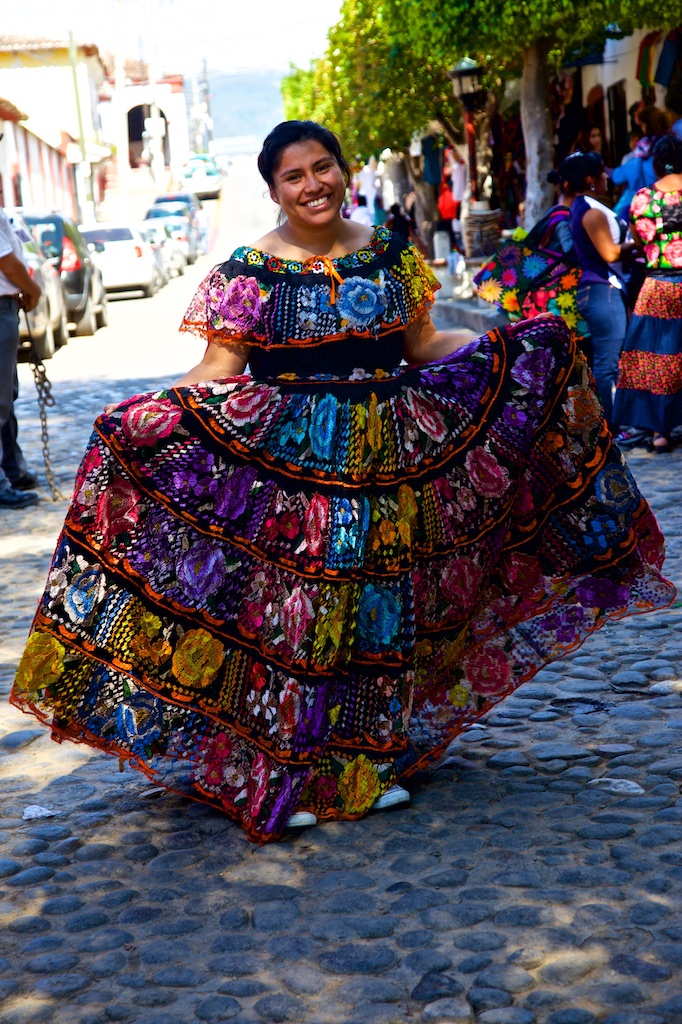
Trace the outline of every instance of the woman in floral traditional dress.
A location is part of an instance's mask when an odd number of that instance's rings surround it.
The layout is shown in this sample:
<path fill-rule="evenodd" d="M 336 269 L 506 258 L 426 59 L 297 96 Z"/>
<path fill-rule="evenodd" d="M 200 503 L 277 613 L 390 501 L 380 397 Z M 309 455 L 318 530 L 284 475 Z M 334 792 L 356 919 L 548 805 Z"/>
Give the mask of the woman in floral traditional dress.
<path fill-rule="evenodd" d="M 646 256 L 648 273 L 637 300 L 621 356 L 614 410 L 616 420 L 652 433 L 651 450 L 658 454 L 670 452 L 674 447 L 671 432 L 682 425 L 682 140 L 671 134 L 658 140 L 653 149 L 654 168 L 657 178 L 653 186 L 640 189 L 634 197 L 630 209 L 633 234 L 641 241 Z"/>
<path fill-rule="evenodd" d="M 412 244 L 383 227 L 369 228 L 340 217 L 349 171 L 334 135 L 313 122 L 284 122 L 265 141 L 258 165 L 286 219 L 254 245 L 240 247 L 202 282 L 182 325 L 208 342 L 202 362 L 168 391 L 134 397 L 100 416 L 77 478 L 73 500 L 13 690 L 13 702 L 50 723 L 55 738 L 80 740 L 129 760 L 167 788 L 210 803 L 240 822 L 253 842 L 274 841 L 291 825 L 311 825 L 320 819 L 354 818 L 410 798 L 402 783 L 437 759 L 454 737 L 547 663 L 572 649 L 608 619 L 667 605 L 674 589 L 660 574 L 664 546 L 654 518 L 610 438 L 585 365 L 560 318 L 540 317 L 470 341 L 469 334 L 437 332 L 428 313 L 437 283 Z"/>

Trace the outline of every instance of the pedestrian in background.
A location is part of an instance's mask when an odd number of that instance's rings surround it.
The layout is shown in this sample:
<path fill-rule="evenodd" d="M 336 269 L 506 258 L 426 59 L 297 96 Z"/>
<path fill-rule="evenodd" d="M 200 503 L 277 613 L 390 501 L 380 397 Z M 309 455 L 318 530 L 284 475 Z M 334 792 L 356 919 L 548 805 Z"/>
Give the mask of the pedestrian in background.
<path fill-rule="evenodd" d="M 36 307 L 41 295 L 41 289 L 30 275 L 24 258 L 22 245 L 4 211 L 0 207 L 0 508 L 19 509 L 38 503 L 39 496 L 32 488 L 37 485 L 37 478 L 29 471 L 17 439 L 17 422 L 14 410 L 14 403 L 18 395 L 17 356 L 19 341 L 19 314 L 22 309 L 27 313 Z"/>
<path fill-rule="evenodd" d="M 350 220 L 370 227 L 374 225 L 374 216 L 368 205 L 367 197 L 360 193 L 357 197 L 357 204 L 350 213 Z"/>
<path fill-rule="evenodd" d="M 621 358 L 614 408 L 614 420 L 651 436 L 651 450 L 658 454 L 670 453 L 674 444 L 671 432 L 682 425 L 682 140 L 671 134 L 658 139 L 654 147 L 652 157 L 657 180 L 652 186 L 640 189 L 631 203 L 631 231 L 642 246 L 646 257 L 647 275 L 641 289 L 629 324 Z M 631 434 L 630 439 L 642 440 Z"/>
<path fill-rule="evenodd" d="M 654 518 L 611 442 L 585 367 L 561 318 L 541 317 L 483 335 L 436 329 L 429 312 L 438 283 L 413 244 L 400 234 L 340 217 L 350 171 L 335 135 L 311 121 L 279 124 L 265 140 L 257 165 L 283 218 L 277 227 L 215 267 L 199 287 L 181 325 L 208 343 L 202 360 L 170 390 L 136 396 L 98 417 L 13 692 L 13 702 L 52 723 L 54 737 L 80 740 L 130 760 L 166 787 L 210 804 L 240 821 L 252 841 L 265 842 L 323 819 L 352 819 L 410 801 L 403 783 L 440 759 L 452 739 L 551 660 L 567 653 L 611 617 L 667 605 L 675 590 L 660 575 L 664 547 Z"/>
<path fill-rule="evenodd" d="M 567 182 L 574 195 L 571 210 L 571 230 L 575 250 L 581 270 L 581 278 L 577 293 L 577 308 L 588 326 L 591 342 L 593 372 L 607 422 L 612 425 L 613 392 L 618 374 L 618 361 L 627 326 L 627 318 L 622 284 L 610 265 L 621 259 L 623 252 L 623 244 L 614 240 L 610 220 L 604 210 L 589 204 L 587 197 L 602 194 L 604 190 L 604 166 L 601 158 L 592 153 L 586 154 L 577 152 L 568 156 L 560 165 L 560 177 Z"/>

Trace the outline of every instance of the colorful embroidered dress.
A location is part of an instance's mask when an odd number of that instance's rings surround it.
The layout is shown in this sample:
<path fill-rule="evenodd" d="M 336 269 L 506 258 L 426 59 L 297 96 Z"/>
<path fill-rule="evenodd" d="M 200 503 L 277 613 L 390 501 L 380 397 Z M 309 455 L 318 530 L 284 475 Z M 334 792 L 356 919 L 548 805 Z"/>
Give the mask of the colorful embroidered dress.
<path fill-rule="evenodd" d="M 674 428 L 682 425 L 682 191 L 662 192 L 652 186 L 637 191 L 631 206 L 631 216 L 637 233 L 644 243 L 648 270 L 647 277 L 639 293 L 620 359 L 618 380 L 614 406 L 614 422 L 655 431 L 667 437 Z"/>
<path fill-rule="evenodd" d="M 55 737 L 84 741 L 132 761 L 162 785 L 213 805 L 239 820 L 253 841 L 277 839 L 294 809 L 310 809 L 321 819 L 361 817 L 387 788 L 432 763 L 457 733 L 611 617 L 662 607 L 674 591 L 660 574 L 664 546 L 654 518 L 610 439 L 584 363 L 560 318 L 541 318 L 495 331 L 440 361 L 417 368 L 401 365 L 405 329 L 430 307 L 436 282 L 411 244 L 378 227 L 370 245 L 341 259 L 296 263 L 242 247 L 205 279 L 187 313 L 182 327 L 214 342 L 248 341 L 252 375 L 137 396 L 98 420 L 75 484 L 73 500 L 11 698 L 50 724 Z"/>

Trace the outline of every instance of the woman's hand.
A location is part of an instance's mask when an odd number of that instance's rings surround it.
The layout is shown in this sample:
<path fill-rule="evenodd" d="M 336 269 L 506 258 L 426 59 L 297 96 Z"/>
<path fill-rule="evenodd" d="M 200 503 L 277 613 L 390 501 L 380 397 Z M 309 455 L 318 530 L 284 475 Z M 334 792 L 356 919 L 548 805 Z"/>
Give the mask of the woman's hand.
<path fill-rule="evenodd" d="M 105 415 L 111 415 L 118 407 L 120 403 L 111 403 L 106 405 L 105 405 L 103 410 Z"/>
<path fill-rule="evenodd" d="M 409 364 L 421 364 L 435 361 L 449 355 L 457 349 L 464 346 L 479 336 L 476 332 L 465 329 L 449 331 L 438 331 L 429 314 L 425 312 L 419 319 L 408 326 L 405 331 L 405 344 L 404 357 Z"/>

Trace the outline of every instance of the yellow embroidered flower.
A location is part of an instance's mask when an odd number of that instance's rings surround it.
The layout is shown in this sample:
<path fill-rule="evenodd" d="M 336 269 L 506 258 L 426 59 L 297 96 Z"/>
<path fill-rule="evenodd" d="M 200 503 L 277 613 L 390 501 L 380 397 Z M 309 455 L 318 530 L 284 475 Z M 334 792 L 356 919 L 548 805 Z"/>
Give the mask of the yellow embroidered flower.
<path fill-rule="evenodd" d="M 395 525 L 387 519 L 383 519 L 380 524 L 379 529 L 379 535 L 384 546 L 390 547 L 395 543 L 397 536 L 397 531 Z"/>
<path fill-rule="evenodd" d="M 58 680 L 64 671 L 63 661 L 65 653 L 65 647 L 53 636 L 39 632 L 33 632 L 29 638 L 17 671 L 16 680 L 16 685 L 19 690 L 30 693 L 47 688 Z"/>
<path fill-rule="evenodd" d="M 464 707 L 468 704 L 470 696 L 470 691 L 463 684 L 457 684 L 448 691 L 448 699 L 451 705 L 455 707 Z"/>
<path fill-rule="evenodd" d="M 501 303 L 503 309 L 508 312 L 517 312 L 520 308 L 517 293 L 516 291 L 507 291 L 502 298 Z"/>
<path fill-rule="evenodd" d="M 338 781 L 338 789 L 343 801 L 344 809 L 348 814 L 359 814 L 368 810 L 379 796 L 381 789 L 377 771 L 374 765 L 365 755 L 361 754 L 346 765 Z"/>
<path fill-rule="evenodd" d="M 575 308 L 575 295 L 565 292 L 558 295 L 556 299 L 557 304 L 562 311 Z"/>
<path fill-rule="evenodd" d="M 369 405 L 367 415 L 367 441 L 372 451 L 377 452 L 382 448 L 382 424 L 379 412 L 379 404 L 376 394 L 372 393 L 369 399 Z"/>
<path fill-rule="evenodd" d="M 567 310 L 562 313 L 562 317 L 569 329 L 573 329 L 577 327 L 578 322 L 579 318 L 577 313 L 572 310 Z"/>
<path fill-rule="evenodd" d="M 162 638 L 160 638 L 153 642 L 149 637 L 142 634 L 133 638 L 130 643 L 130 652 L 142 662 L 147 662 L 154 666 L 159 666 L 168 660 L 172 652 L 171 644 Z"/>
<path fill-rule="evenodd" d="M 478 287 L 477 292 L 480 297 L 486 301 L 493 303 L 498 301 L 502 293 L 502 285 L 498 282 L 493 280 L 489 280 L 484 282 Z"/>
<path fill-rule="evenodd" d="M 341 705 L 337 704 L 330 710 L 329 715 L 330 721 L 332 725 L 335 725 L 341 710 Z"/>
<path fill-rule="evenodd" d="M 150 638 L 157 636 L 161 629 L 162 625 L 161 619 L 156 615 L 148 611 L 144 611 L 140 619 L 140 628 L 145 635 Z"/>
<path fill-rule="evenodd" d="M 178 682 L 185 686 L 203 689 L 214 680 L 224 659 L 224 646 L 205 630 L 200 628 L 187 631 L 178 643 L 172 659 L 172 670 Z"/>

